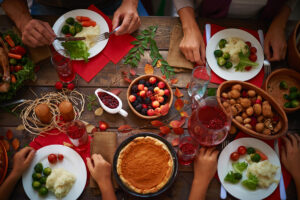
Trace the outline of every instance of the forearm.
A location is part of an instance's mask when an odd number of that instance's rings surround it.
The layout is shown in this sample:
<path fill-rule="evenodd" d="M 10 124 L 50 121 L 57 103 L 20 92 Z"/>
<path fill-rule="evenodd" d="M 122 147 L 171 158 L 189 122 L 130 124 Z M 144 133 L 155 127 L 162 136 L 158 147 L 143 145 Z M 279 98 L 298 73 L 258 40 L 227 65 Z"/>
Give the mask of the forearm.
<path fill-rule="evenodd" d="M 115 194 L 113 186 L 111 180 L 110 180 L 105 183 L 98 183 L 98 185 L 100 189 L 102 196 L 102 200 L 115 200 L 117 199 Z"/>
<path fill-rule="evenodd" d="M 3 9 L 9 17 L 13 20 L 16 25 L 18 29 L 22 31 L 22 30 L 27 23 L 28 22 L 32 19 L 31 15 L 30 15 L 26 0 L 4 0 L 3 4 L 2 2 L 2 7 Z"/>
<path fill-rule="evenodd" d="M 206 195 L 206 192 L 208 188 L 209 182 L 201 180 L 194 180 L 192 184 L 192 186 L 189 197 L 189 200 L 204 200 Z"/>
<path fill-rule="evenodd" d="M 293 177 L 296 187 L 298 199 L 300 199 L 300 174 L 297 175 Z"/>
<path fill-rule="evenodd" d="M 277 16 L 274 18 L 270 26 L 274 26 L 283 30 L 284 30 L 290 14 L 291 13 L 291 9 L 286 5 L 284 5 Z"/>
<path fill-rule="evenodd" d="M 12 173 L 11 173 L 6 179 L 0 187 L 0 196 L 2 200 L 8 200 L 15 186 L 19 179 L 19 176 Z"/>
<path fill-rule="evenodd" d="M 123 4 L 128 4 L 132 6 L 136 9 L 137 9 L 138 5 L 138 0 L 123 0 L 122 3 Z"/>
<path fill-rule="evenodd" d="M 189 34 L 189 32 L 195 29 L 199 29 L 196 21 L 194 13 L 194 9 L 191 7 L 183 7 L 185 8 L 181 8 L 178 12 L 181 21 L 184 34 Z"/>

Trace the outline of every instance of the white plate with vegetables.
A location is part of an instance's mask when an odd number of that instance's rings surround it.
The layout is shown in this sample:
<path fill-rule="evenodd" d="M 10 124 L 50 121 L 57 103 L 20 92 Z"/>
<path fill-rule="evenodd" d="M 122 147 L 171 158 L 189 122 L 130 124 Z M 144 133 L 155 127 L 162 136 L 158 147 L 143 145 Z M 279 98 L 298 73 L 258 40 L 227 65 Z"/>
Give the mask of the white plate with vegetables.
<path fill-rule="evenodd" d="M 272 194 L 277 187 L 280 179 L 281 171 L 281 167 L 279 159 L 274 150 L 268 145 L 260 140 L 253 138 L 240 138 L 230 143 L 224 148 L 219 157 L 218 164 L 218 175 L 222 185 L 230 194 L 236 198 L 246 200 L 259 199 L 263 199 Z"/>
<path fill-rule="evenodd" d="M 79 9 L 70 11 L 59 17 L 53 26 L 53 29 L 56 35 L 60 37 L 72 36 L 79 37 L 86 37 L 83 45 L 82 41 L 73 41 L 65 43 L 55 40 L 53 43 L 55 50 L 63 49 L 67 47 L 71 55 L 72 59 L 79 60 L 86 60 L 95 56 L 103 50 L 108 43 L 108 39 L 101 41 L 96 41 L 97 36 L 105 32 L 109 32 L 109 27 L 105 20 L 102 16 L 95 12 L 87 9 Z"/>
<path fill-rule="evenodd" d="M 257 75 L 260 71 L 263 65 L 264 55 L 263 50 L 261 45 L 256 38 L 247 32 L 239 29 L 226 29 L 221 31 L 220 31 L 212 36 L 207 45 L 206 52 L 207 61 L 211 69 L 220 77 L 226 80 L 233 80 L 246 81 L 251 79 Z"/>
<path fill-rule="evenodd" d="M 65 196 L 60 199 L 67 200 L 71 200 L 76 199 L 80 196 L 84 189 L 86 184 L 87 176 L 86 168 L 84 163 L 82 159 L 78 153 L 72 149 L 63 145 L 49 145 L 37 150 L 36 154 L 30 166 L 27 171 L 23 174 L 22 179 L 23 186 L 26 193 L 28 197 L 32 200 L 44 199 L 47 200 L 58 199 L 52 191 L 45 186 L 49 183 L 48 179 L 57 169 L 61 169 L 65 170 L 73 176 L 73 181 L 74 183 L 70 185 L 70 189 Z M 67 177 L 69 182 L 70 183 L 69 177 Z M 64 180 L 66 183 L 67 181 L 65 178 Z"/>

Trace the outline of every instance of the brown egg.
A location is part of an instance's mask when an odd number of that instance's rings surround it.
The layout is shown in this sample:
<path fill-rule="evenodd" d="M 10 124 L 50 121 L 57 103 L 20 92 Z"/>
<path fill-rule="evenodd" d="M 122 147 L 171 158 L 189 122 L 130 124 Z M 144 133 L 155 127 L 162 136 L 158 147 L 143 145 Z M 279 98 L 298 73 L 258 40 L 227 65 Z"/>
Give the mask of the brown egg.
<path fill-rule="evenodd" d="M 64 101 L 59 104 L 59 108 L 60 114 L 64 120 L 65 121 L 67 122 L 70 121 L 74 120 L 75 116 L 74 110 L 71 102 L 67 100 Z"/>
<path fill-rule="evenodd" d="M 53 116 L 48 105 L 44 103 L 40 104 L 35 107 L 35 113 L 38 118 L 41 122 L 45 124 L 49 124 L 51 121 Z"/>

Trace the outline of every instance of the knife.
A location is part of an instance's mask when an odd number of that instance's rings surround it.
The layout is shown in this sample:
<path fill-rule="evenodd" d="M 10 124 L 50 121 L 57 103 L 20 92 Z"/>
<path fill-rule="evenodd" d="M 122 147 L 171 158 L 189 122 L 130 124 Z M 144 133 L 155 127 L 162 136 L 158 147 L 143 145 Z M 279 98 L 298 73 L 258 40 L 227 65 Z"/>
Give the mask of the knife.
<path fill-rule="evenodd" d="M 263 62 L 264 70 L 265 72 L 264 77 L 264 81 L 267 77 L 271 72 L 271 63 L 265 58 Z M 264 49 L 264 35 L 262 30 L 260 29 L 256 32 L 258 32 L 259 37 L 262 48 Z"/>
<path fill-rule="evenodd" d="M 279 184 L 280 194 L 280 199 L 282 200 L 286 200 L 286 193 L 283 177 L 282 172 L 281 170 L 281 175 Z M 278 139 L 277 138 L 274 142 L 274 147 L 275 151 L 279 158 L 280 153 L 279 155 L 279 152 Z"/>
<path fill-rule="evenodd" d="M 6 108 L 5 107 L 17 104 L 22 103 L 26 101 L 25 99 L 19 99 L 21 100 L 17 100 L 6 103 L 0 104 L 0 107 Z"/>
<path fill-rule="evenodd" d="M 57 40 L 62 41 L 75 41 L 84 40 L 87 38 L 83 37 L 56 37 Z"/>

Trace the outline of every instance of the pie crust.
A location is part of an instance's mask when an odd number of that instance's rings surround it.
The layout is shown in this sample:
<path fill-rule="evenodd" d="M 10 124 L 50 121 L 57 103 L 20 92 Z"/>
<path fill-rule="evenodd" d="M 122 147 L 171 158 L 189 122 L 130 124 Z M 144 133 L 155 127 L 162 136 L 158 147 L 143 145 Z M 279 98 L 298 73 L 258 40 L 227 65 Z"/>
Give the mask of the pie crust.
<path fill-rule="evenodd" d="M 173 172 L 173 167 L 174 165 L 172 157 L 168 148 L 164 143 L 157 139 L 150 136 L 142 136 L 136 138 L 126 145 L 121 151 L 118 158 L 117 165 L 117 172 L 120 178 L 125 185 L 130 189 L 138 193 L 143 194 L 154 193 L 158 191 L 166 185 L 170 178 Z"/>

